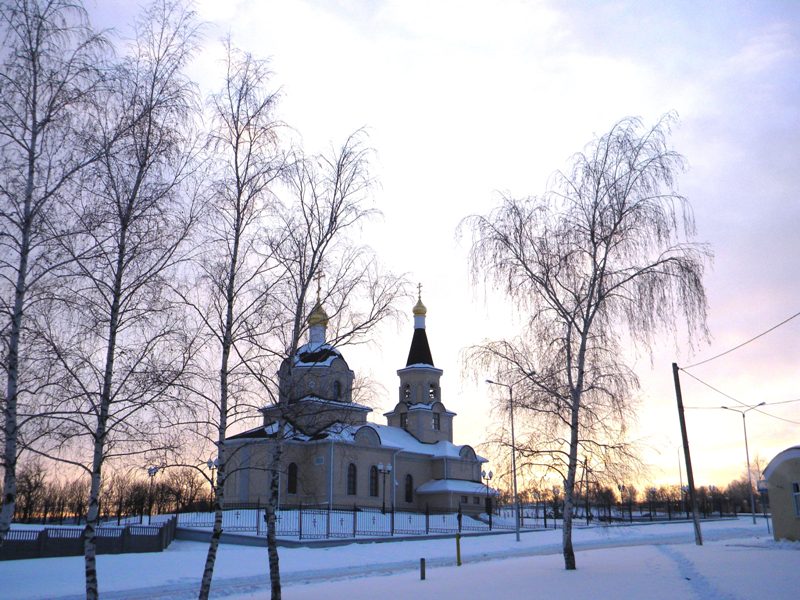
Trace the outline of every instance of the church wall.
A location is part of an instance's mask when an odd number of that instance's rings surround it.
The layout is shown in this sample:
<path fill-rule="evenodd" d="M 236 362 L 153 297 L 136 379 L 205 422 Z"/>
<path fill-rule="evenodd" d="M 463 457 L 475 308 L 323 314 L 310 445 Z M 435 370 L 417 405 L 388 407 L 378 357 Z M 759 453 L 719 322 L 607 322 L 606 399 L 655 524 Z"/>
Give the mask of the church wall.
<path fill-rule="evenodd" d="M 384 476 L 378 472 L 377 496 L 370 496 L 370 468 L 381 463 L 385 465 L 391 464 L 394 450 L 376 447 L 342 443 L 334 446 L 334 505 L 347 506 L 355 504 L 361 507 L 367 507 L 380 508 L 384 500 L 384 480 L 386 488 L 385 502 L 387 507 L 391 507 L 392 499 L 392 476 L 388 474 Z M 356 495 L 348 494 L 347 485 L 348 466 L 352 463 L 356 468 Z"/>
<path fill-rule="evenodd" d="M 442 371 L 433 367 L 412 367 L 401 370 L 397 372 L 400 377 L 399 398 L 400 403 L 404 401 L 410 404 L 425 403 L 430 403 L 436 401 L 441 401 L 441 391 L 439 381 L 442 374 Z"/>
<path fill-rule="evenodd" d="M 335 506 L 352 506 L 381 508 L 384 501 L 384 476 L 378 473 L 378 496 L 371 496 L 369 486 L 370 467 L 379 463 L 391 464 L 394 455 L 393 473 L 385 478 L 385 504 L 387 509 L 408 510 L 458 510 L 460 499 L 448 494 L 418 495 L 415 489 L 427 481 L 445 478 L 445 459 L 404 453 L 373 446 L 320 441 L 316 443 L 283 442 L 279 505 L 283 506 L 312 505 L 327 505 L 329 500 L 329 478 L 333 464 L 333 488 L 332 501 Z M 255 442 L 232 444 L 225 447 L 229 457 L 229 474 L 226 483 L 226 503 L 266 503 L 269 495 L 268 469 L 273 443 L 265 440 Z M 475 461 L 447 458 L 447 478 L 479 481 L 480 464 Z M 348 465 L 356 464 L 356 495 L 348 495 L 347 482 Z M 289 494 L 287 473 L 292 462 L 297 466 L 297 493 Z M 412 475 L 413 491 L 411 503 L 405 500 L 406 475 Z M 462 511 L 475 512 L 476 507 L 462 506 Z"/>
<path fill-rule="evenodd" d="M 472 460 L 465 460 L 454 458 L 447 458 L 447 474 L 449 479 L 460 479 L 472 481 L 480 481 L 480 463 Z"/>
<path fill-rule="evenodd" d="M 396 461 L 396 480 L 397 484 L 396 493 L 396 505 L 397 509 L 425 510 L 424 498 L 420 496 L 416 493 L 416 488 L 428 481 L 432 478 L 433 470 L 435 461 L 428 457 L 412 455 L 398 455 Z M 405 501 L 405 488 L 406 476 L 410 474 L 413 479 L 413 490 L 412 501 L 409 503 Z"/>
<path fill-rule="evenodd" d="M 352 402 L 352 386 L 354 378 L 354 372 L 349 368 L 344 360 L 337 358 L 328 366 L 298 366 L 293 369 L 292 374 L 293 384 L 289 385 L 289 389 L 282 390 L 291 398 L 296 399 L 311 395 L 330 400 L 339 400 L 346 402 Z M 338 397 L 337 398 L 334 382 L 338 381 L 340 385 Z M 282 398 L 284 402 L 288 398 Z"/>

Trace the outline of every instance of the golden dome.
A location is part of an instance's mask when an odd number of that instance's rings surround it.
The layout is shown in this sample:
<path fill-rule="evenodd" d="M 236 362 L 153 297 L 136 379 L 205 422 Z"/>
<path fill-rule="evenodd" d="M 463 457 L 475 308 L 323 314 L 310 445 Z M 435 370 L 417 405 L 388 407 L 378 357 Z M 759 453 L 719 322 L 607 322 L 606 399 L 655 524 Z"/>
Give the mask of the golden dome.
<path fill-rule="evenodd" d="M 327 326 L 329 319 L 328 315 L 324 310 L 319 300 L 318 300 L 309 316 L 307 321 L 309 326 L 321 325 L 325 328 Z"/>
<path fill-rule="evenodd" d="M 421 300 L 421 296 L 416 304 L 413 308 L 413 312 L 414 316 L 425 316 L 427 312 L 427 309 Z"/>

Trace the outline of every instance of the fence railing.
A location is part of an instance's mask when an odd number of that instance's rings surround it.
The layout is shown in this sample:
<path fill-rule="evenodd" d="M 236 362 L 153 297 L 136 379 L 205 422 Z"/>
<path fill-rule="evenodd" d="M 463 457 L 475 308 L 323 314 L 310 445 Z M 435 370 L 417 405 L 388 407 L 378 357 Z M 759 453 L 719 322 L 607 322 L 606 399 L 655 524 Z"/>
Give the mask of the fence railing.
<path fill-rule="evenodd" d="M 514 521 L 499 516 L 489 519 L 487 515 L 469 515 L 452 512 L 431 511 L 421 512 L 386 510 L 353 506 L 347 507 L 303 506 L 283 507 L 276 512 L 276 536 L 310 540 L 321 539 L 340 539 L 360 537 L 386 537 L 398 535 L 420 535 L 499 530 L 514 530 Z M 223 510 L 222 525 L 223 531 L 255 533 L 260 536 L 266 536 L 266 511 L 264 507 L 256 504 L 229 505 Z M 214 525 L 214 513 L 179 513 L 176 520 L 180 527 L 209 529 Z"/>
<path fill-rule="evenodd" d="M 0 560 L 12 560 L 32 558 L 64 556 L 78 556 L 84 554 L 84 529 L 80 527 L 51 528 L 47 527 L 38 530 L 28 529 L 10 529 L 0 549 Z M 177 518 L 173 516 L 153 525 L 131 525 L 123 527 L 101 527 L 96 530 L 96 554 L 113 554 L 163 551 L 174 540 Z"/>
<path fill-rule="evenodd" d="M 278 537 L 306 540 L 339 539 L 362 537 L 388 537 L 398 535 L 408 536 L 468 532 L 510 531 L 515 529 L 515 509 L 509 506 L 495 507 L 491 514 L 461 514 L 456 512 L 430 511 L 421 512 L 386 510 L 353 506 L 301 506 L 284 506 L 276 512 L 276 533 Z M 627 506 L 591 506 L 587 514 L 585 506 L 575 507 L 573 518 L 576 526 L 620 524 L 632 522 L 666 521 L 683 517 L 671 511 L 663 512 L 629 511 Z M 266 510 L 262 504 L 227 504 L 222 515 L 223 531 L 246 533 L 253 533 L 258 536 L 266 536 Z M 561 507 L 553 507 L 552 503 L 522 504 L 519 511 L 520 529 L 524 530 L 561 528 L 563 522 Z M 214 525 L 214 513 L 203 512 L 177 514 L 178 527 L 209 529 Z M 154 521 L 163 517 L 153 517 Z"/>

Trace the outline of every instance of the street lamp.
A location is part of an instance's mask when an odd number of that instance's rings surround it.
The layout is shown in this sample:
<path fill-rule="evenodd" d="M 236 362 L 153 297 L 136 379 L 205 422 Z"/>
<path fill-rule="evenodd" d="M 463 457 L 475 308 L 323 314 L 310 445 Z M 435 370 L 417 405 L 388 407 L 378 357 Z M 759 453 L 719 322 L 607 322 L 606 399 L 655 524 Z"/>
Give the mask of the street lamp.
<path fill-rule="evenodd" d="M 149 490 L 148 521 L 148 525 L 151 523 L 151 519 L 153 500 L 153 481 L 155 476 L 159 470 L 159 467 L 155 466 L 147 467 L 148 478 L 150 479 Z"/>
<path fill-rule="evenodd" d="M 213 506 L 214 499 L 216 495 L 214 476 L 214 472 L 218 467 L 218 459 L 213 459 L 209 458 L 206 463 L 207 466 L 211 473 L 211 494 L 210 498 Z"/>
<path fill-rule="evenodd" d="M 489 521 L 489 529 L 492 530 L 492 510 L 490 494 L 490 489 L 489 484 L 493 476 L 493 472 L 491 470 L 487 473 L 484 469 L 481 473 L 481 478 L 485 481 L 486 491 L 486 497 L 485 506 Z"/>
<path fill-rule="evenodd" d="M 746 413 L 767 403 L 763 400 L 762 402 L 754 406 L 749 407 L 744 411 L 725 406 L 721 406 L 722 409 L 733 411 L 742 415 L 746 454 L 748 480 L 749 486 L 751 510 L 753 524 L 756 524 L 754 498 L 752 479 L 750 470 L 749 451 L 746 426 Z"/>
<path fill-rule="evenodd" d="M 486 379 L 487 384 L 499 386 L 507 388 L 509 392 L 510 418 L 511 429 L 512 461 L 512 474 L 514 498 L 515 520 L 515 527 L 516 541 L 520 542 L 519 517 L 519 509 L 517 485 L 516 456 L 514 421 L 513 385 L 506 384 Z"/>
<path fill-rule="evenodd" d="M 378 463 L 378 472 L 382 474 L 383 486 L 382 512 L 385 515 L 386 486 L 386 475 L 391 474 L 392 470 L 392 465 L 388 464 Z"/>

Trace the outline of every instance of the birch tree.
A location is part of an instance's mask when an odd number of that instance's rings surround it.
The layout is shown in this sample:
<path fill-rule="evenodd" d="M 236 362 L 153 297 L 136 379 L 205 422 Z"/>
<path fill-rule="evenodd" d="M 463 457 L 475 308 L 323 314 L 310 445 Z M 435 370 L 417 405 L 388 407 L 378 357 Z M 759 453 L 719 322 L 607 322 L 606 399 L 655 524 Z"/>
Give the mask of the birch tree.
<path fill-rule="evenodd" d="M 272 89 L 268 63 L 231 47 L 227 42 L 226 77 L 221 91 L 210 99 L 213 123 L 209 147 L 215 164 L 208 199 L 202 255 L 197 262 L 197 283 L 182 293 L 185 301 L 193 310 L 205 340 L 204 352 L 197 357 L 190 394 L 203 400 L 210 409 L 195 422 L 196 430 L 215 446 L 214 522 L 199 597 L 209 597 L 222 524 L 225 487 L 234 450 L 224 446 L 230 429 L 255 416 L 264 403 L 276 402 L 279 394 L 276 375 L 284 359 L 296 351 L 304 332 L 314 280 L 328 263 L 325 299 L 341 327 L 337 340 L 358 339 L 391 311 L 391 300 L 399 289 L 397 279 L 381 273 L 372 255 L 355 245 L 342 243 L 343 233 L 355 228 L 373 212 L 364 203 L 370 183 L 367 168 L 367 150 L 360 145 L 360 134 L 347 140 L 340 152 L 327 157 L 305 157 L 301 151 L 283 153 L 277 136 L 283 124 L 274 116 L 278 97 Z M 268 548 L 273 598 L 281 598 L 275 525 L 281 440 L 269 464 L 272 500 L 268 504 Z M 345 302 L 357 289 L 364 302 Z M 206 423 L 212 423 L 211 431 L 202 432 Z"/>
<path fill-rule="evenodd" d="M 0 4 L 0 25 L 3 37 L 0 72 L 0 300 L 2 351 L 2 389 L 3 489 L 0 516 L 0 545 L 8 532 L 16 501 L 16 469 L 21 431 L 18 410 L 31 399 L 36 388 L 46 382 L 35 378 L 27 319 L 30 310 L 44 294 L 61 262 L 55 239 L 67 233 L 67 221 L 61 209 L 75 177 L 97 157 L 83 143 L 96 102 L 96 93 L 106 49 L 104 38 L 93 31 L 80 3 L 67 0 L 12 0 Z"/>
<path fill-rule="evenodd" d="M 271 322 L 270 292 L 278 279 L 269 241 L 268 224 L 274 201 L 272 185 L 282 172 L 284 162 L 278 146 L 278 131 L 281 125 L 274 115 L 278 97 L 270 88 L 270 73 L 267 63 L 232 47 L 229 40 L 226 44 L 225 78 L 221 90 L 210 98 L 212 126 L 209 141 L 212 164 L 202 239 L 203 252 L 198 256 L 196 284 L 181 293 L 185 302 L 192 309 L 205 342 L 194 364 L 195 377 L 190 388 L 192 394 L 203 401 L 207 412 L 194 425 L 197 432 L 215 447 L 216 481 L 214 488 L 214 523 L 199 593 L 201 600 L 209 597 L 222 524 L 227 455 L 222 450 L 229 427 L 248 415 L 255 405 L 246 367 L 249 342 Z"/>
<path fill-rule="evenodd" d="M 254 340 L 255 354 L 249 364 L 264 398 L 281 407 L 279 397 L 293 398 L 293 390 L 281 388 L 276 376 L 281 371 L 284 387 L 293 380 L 292 371 L 296 354 L 307 331 L 307 316 L 318 302 L 330 316 L 327 343 L 338 347 L 366 342 L 375 328 L 384 320 L 396 318 L 395 301 L 404 295 L 404 279 L 385 271 L 370 248 L 356 242 L 360 230 L 376 212 L 371 206 L 372 180 L 369 171 L 370 149 L 364 145 L 364 131 L 357 131 L 346 139 L 342 146 L 326 155 L 305 156 L 296 153 L 288 166 L 285 179 L 287 183 L 286 196 L 280 205 L 273 245 L 275 260 L 281 268 L 282 277 L 273 290 L 272 303 L 277 325 L 269 336 Z M 274 430 L 268 469 L 270 489 L 266 508 L 267 524 L 267 540 L 272 600 L 281 600 L 281 587 L 276 535 L 276 523 L 285 426 L 296 405 L 286 404 L 278 414 L 278 423 Z M 320 426 L 327 422 L 321 408 L 317 416 Z M 313 296 L 315 279 L 317 283 L 317 296 Z"/>
<path fill-rule="evenodd" d="M 668 114 L 649 129 L 635 118 L 624 119 L 573 157 L 569 171 L 557 173 L 549 190 L 543 196 L 520 199 L 507 197 L 489 215 L 469 217 L 463 224 L 473 232 L 471 263 L 474 280 L 496 285 L 527 318 L 521 345 L 513 340 L 485 345 L 495 352 L 494 366 L 506 384 L 521 385 L 522 406 L 552 425 L 552 440 L 564 440 L 550 452 L 560 458 L 564 475 L 563 555 L 566 569 L 576 569 L 572 538 L 572 521 L 579 461 L 604 437 L 616 438 L 623 430 L 639 382 L 622 357 L 625 343 L 649 351 L 664 330 L 675 334 L 678 321 L 690 332 L 705 333 L 706 299 L 701 277 L 710 251 L 693 241 L 694 225 L 688 201 L 678 193 L 676 178 L 683 166 L 683 158 L 669 147 L 667 139 L 674 117 Z"/>
<path fill-rule="evenodd" d="M 181 71 L 192 53 L 196 32 L 194 16 L 179 3 L 159 0 L 145 10 L 136 25 L 136 35 L 128 55 L 111 76 L 103 116 L 97 121 L 94 141 L 102 156 L 83 175 L 81 192 L 68 203 L 84 234 L 61 239 L 62 250 L 71 257 L 71 272 L 60 280 L 60 293 L 55 304 L 59 317 L 47 326 L 48 343 L 61 368 L 60 388 L 53 395 L 47 418 L 57 447 L 39 451 L 82 468 L 91 477 L 84 536 L 86 598 L 99 597 L 95 541 L 104 464 L 120 456 L 143 458 L 156 444 L 159 425 L 174 408 L 176 383 L 183 373 L 189 346 L 179 310 L 168 294 L 169 282 L 188 250 L 186 244 L 195 216 L 191 193 L 191 176 L 194 168 L 192 115 L 197 111 L 193 87 Z"/>

